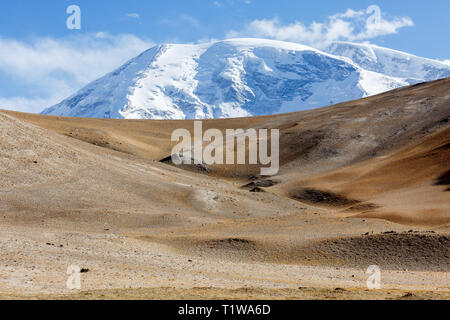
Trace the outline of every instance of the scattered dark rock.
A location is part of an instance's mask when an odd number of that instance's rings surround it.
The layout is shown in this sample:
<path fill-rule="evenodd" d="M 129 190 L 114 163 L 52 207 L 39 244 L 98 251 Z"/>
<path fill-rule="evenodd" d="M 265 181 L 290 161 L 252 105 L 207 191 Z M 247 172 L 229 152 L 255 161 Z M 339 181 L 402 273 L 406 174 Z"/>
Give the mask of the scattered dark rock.
<path fill-rule="evenodd" d="M 244 243 L 248 244 L 251 242 L 248 240 L 236 238 L 230 238 L 232 239 L 227 239 L 227 242 L 232 243 Z"/>
<path fill-rule="evenodd" d="M 264 187 L 266 188 L 271 187 L 277 184 L 278 183 L 272 180 L 260 180 L 258 181 L 254 181 L 248 184 L 243 186 L 242 188 L 245 189 L 257 187 Z"/>
<path fill-rule="evenodd" d="M 159 161 L 162 163 L 168 164 L 187 170 L 192 170 L 199 171 L 203 173 L 210 173 L 210 169 L 208 165 L 204 163 L 200 164 L 195 164 L 195 159 L 187 159 L 190 161 L 185 161 L 187 160 L 185 156 L 183 155 L 172 155 L 170 156 L 165 158 Z M 173 159 L 177 159 L 184 162 L 180 165 L 176 165 L 173 163 Z"/>
<path fill-rule="evenodd" d="M 316 255 L 316 261 L 319 260 L 324 264 L 329 263 L 334 267 L 358 267 L 367 268 L 375 260 L 381 269 L 398 270 L 440 272 L 449 270 L 450 266 L 449 254 L 450 238 L 446 235 L 419 233 L 388 233 L 386 234 L 376 234 L 349 238 L 328 240 L 316 242 L 297 250 L 296 255 L 300 252 L 302 257 Z M 334 262 L 339 260 L 339 265 Z"/>
<path fill-rule="evenodd" d="M 60 248 L 63 248 L 63 245 L 62 244 L 57 246 L 58 245 L 56 245 L 52 243 L 48 242 L 47 244 L 46 242 L 46 245 L 51 246 L 55 246 L 56 248 L 56 246 Z"/>
<path fill-rule="evenodd" d="M 90 270 L 86 268 L 82 268 L 80 271 L 80 273 L 86 273 L 90 271 Z"/>
<path fill-rule="evenodd" d="M 315 204 L 320 204 L 328 206 L 342 207 L 355 205 L 361 202 L 353 199 L 349 199 L 344 196 L 335 193 L 313 189 L 303 189 L 299 191 L 292 194 L 291 197 L 296 200 L 303 202 Z"/>
<path fill-rule="evenodd" d="M 250 192 L 255 193 L 260 193 L 265 192 L 264 190 L 259 187 L 254 187 L 256 188 L 251 189 Z"/>
<path fill-rule="evenodd" d="M 450 170 L 447 171 L 437 178 L 434 185 L 439 186 L 450 186 Z M 450 187 L 445 190 L 446 191 L 450 191 Z"/>

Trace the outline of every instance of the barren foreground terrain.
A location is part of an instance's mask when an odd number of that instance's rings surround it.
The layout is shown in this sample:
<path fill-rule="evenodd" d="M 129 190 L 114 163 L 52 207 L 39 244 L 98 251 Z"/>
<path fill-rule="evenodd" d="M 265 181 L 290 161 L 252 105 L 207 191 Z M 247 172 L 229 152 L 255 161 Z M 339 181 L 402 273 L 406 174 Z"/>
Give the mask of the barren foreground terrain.
<path fill-rule="evenodd" d="M 215 299 L 450 299 L 450 78 L 396 90 L 373 97 L 317 110 L 266 117 L 204 121 L 204 129 L 263 128 L 280 128 L 281 169 L 277 177 L 259 177 L 257 166 L 212 166 L 204 170 L 177 167 L 161 160 L 169 157 L 174 143 L 170 141 L 171 133 L 178 128 L 193 129 L 193 121 L 144 121 L 64 118 L 0 111 L 0 298 L 47 299 Z M 382 270 L 382 290 L 368 290 L 366 269 L 377 264 Z M 82 267 L 81 290 L 67 290 L 67 268 L 72 265 Z"/>

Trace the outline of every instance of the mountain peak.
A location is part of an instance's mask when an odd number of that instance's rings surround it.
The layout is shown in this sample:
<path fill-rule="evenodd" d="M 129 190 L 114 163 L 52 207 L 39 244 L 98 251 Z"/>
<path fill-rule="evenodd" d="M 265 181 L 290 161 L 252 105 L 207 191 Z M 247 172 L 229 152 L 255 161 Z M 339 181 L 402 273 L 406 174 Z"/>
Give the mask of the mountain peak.
<path fill-rule="evenodd" d="M 410 85 L 418 82 L 430 81 L 442 78 L 450 77 L 450 71 L 447 65 L 440 61 L 420 57 L 400 51 L 382 47 L 373 44 L 342 42 L 334 42 L 327 47 L 324 51 L 337 56 L 346 57 L 350 59 L 362 68 L 366 70 L 383 74 L 393 77 L 402 78 L 406 80 Z"/>
<path fill-rule="evenodd" d="M 309 109 L 364 97 L 413 83 L 450 75 L 450 67 L 432 60 L 388 52 L 379 47 L 340 42 L 332 44 L 324 52 L 301 44 L 265 39 L 241 38 L 198 44 L 165 44 L 154 47 L 127 62 L 123 66 L 90 84 L 59 104 L 45 110 L 43 114 L 66 116 L 104 118 L 153 119 L 204 119 L 264 115 Z"/>

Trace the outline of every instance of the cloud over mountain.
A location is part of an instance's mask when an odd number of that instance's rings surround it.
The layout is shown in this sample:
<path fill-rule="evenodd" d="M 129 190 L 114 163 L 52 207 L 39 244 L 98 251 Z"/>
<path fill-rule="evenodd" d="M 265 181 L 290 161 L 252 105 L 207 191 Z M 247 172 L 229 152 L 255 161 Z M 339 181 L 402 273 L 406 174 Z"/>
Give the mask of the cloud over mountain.
<path fill-rule="evenodd" d="M 38 112 L 46 106 L 55 103 L 90 82 L 110 71 L 129 59 L 152 46 L 152 42 L 129 34 L 112 35 L 101 33 L 89 34 L 60 39 L 46 37 L 36 38 L 29 42 L 20 41 L 8 38 L 0 38 L 0 81 L 7 81 L 13 89 L 26 87 L 32 94 L 26 97 L 14 95 L 14 93 L 0 97 L 0 107 L 32 112 Z"/>
<path fill-rule="evenodd" d="M 413 19 L 406 17 L 389 17 L 381 11 L 380 7 L 373 5 L 364 10 L 358 10 L 349 9 L 345 12 L 336 14 L 329 16 L 327 21 L 323 22 L 313 22 L 309 26 L 299 21 L 289 24 L 283 24 L 278 18 L 268 19 L 257 19 L 244 26 L 240 31 L 233 30 L 228 33 L 228 38 L 239 37 L 247 37 L 247 36 L 273 39 L 285 41 L 297 42 L 317 47 L 321 47 L 331 42 L 340 40 L 351 41 L 361 41 L 373 39 L 382 36 L 397 33 L 399 29 L 406 27 L 410 27 L 414 25 Z"/>

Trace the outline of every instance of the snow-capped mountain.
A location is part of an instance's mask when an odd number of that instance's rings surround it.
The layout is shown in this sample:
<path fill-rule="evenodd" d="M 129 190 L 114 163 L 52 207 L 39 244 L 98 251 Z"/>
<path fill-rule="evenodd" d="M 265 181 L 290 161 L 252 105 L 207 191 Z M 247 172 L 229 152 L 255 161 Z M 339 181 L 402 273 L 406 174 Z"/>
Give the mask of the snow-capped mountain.
<path fill-rule="evenodd" d="M 410 84 L 426 81 L 430 81 L 442 78 L 450 77 L 450 70 L 444 62 L 419 57 L 406 53 L 374 45 L 343 42 L 334 42 L 325 49 L 324 51 L 334 55 L 350 58 L 355 63 L 363 69 L 383 74 L 389 76 L 402 78 Z"/>
<path fill-rule="evenodd" d="M 42 114 L 79 117 L 143 119 L 201 119 L 275 114 L 314 108 L 368 96 L 413 83 L 450 76 L 450 66 L 436 61 L 420 58 L 390 50 L 371 46 L 337 43 L 329 47 L 327 53 L 299 44 L 271 40 L 253 39 L 233 39 L 196 45 L 166 44 L 151 48 L 113 72 L 90 84 L 59 104 L 45 110 Z"/>

